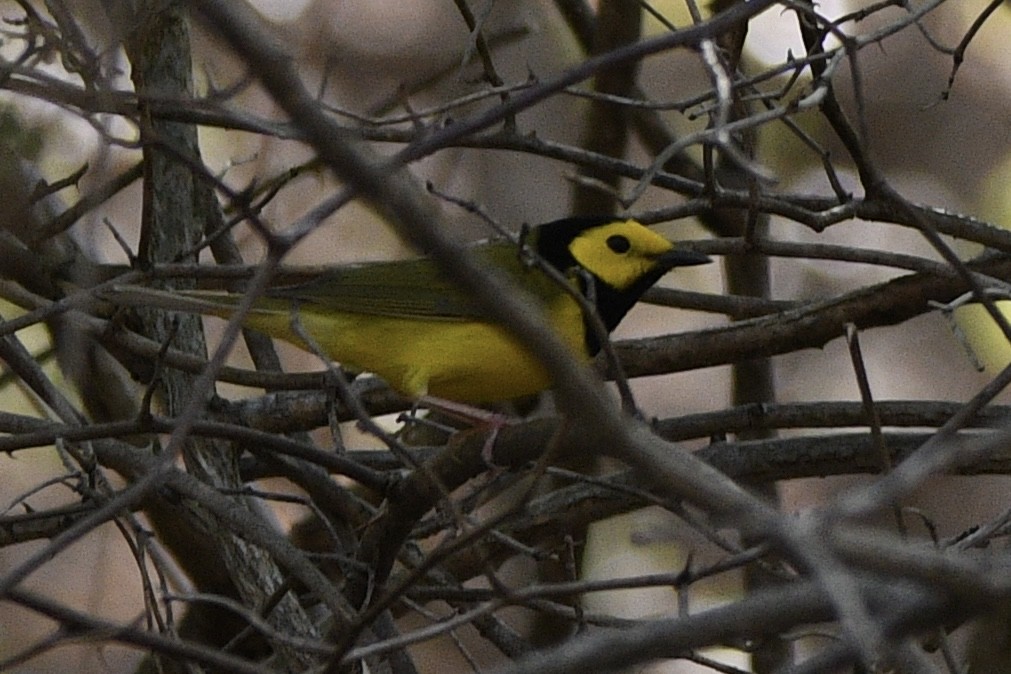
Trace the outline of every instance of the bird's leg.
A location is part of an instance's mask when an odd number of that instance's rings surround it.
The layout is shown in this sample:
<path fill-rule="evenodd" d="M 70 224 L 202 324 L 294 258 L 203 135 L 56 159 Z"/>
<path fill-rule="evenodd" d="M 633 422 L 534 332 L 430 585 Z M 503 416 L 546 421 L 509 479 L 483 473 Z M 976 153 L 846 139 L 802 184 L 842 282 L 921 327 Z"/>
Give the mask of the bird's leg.
<path fill-rule="evenodd" d="M 454 427 L 434 420 L 429 418 L 418 416 L 417 412 L 422 405 L 422 400 L 415 400 L 410 409 L 406 412 L 401 413 L 397 418 L 397 422 L 407 424 L 414 424 L 436 430 L 449 436 L 456 432 L 458 429 Z"/>
<path fill-rule="evenodd" d="M 482 458 L 489 467 L 497 467 L 493 460 L 493 449 L 500 429 L 514 422 L 512 418 L 504 414 L 433 396 L 425 395 L 418 399 L 417 404 L 422 405 L 441 412 L 451 417 L 472 423 L 476 427 L 483 427 L 490 431 L 482 448 Z"/>

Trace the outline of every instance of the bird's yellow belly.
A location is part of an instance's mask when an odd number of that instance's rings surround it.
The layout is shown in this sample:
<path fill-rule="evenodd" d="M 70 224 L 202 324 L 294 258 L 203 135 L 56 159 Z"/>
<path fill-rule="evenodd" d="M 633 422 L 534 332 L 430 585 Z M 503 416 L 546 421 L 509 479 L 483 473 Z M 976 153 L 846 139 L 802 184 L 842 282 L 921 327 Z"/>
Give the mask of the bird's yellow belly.
<path fill-rule="evenodd" d="M 551 386 L 550 378 L 541 364 L 502 329 L 492 324 L 480 322 L 462 322 L 369 316 L 346 313 L 324 315 L 304 306 L 299 313 L 299 320 L 328 356 L 346 366 L 375 373 L 400 392 L 413 397 L 428 395 L 469 403 L 484 403 L 509 399 L 538 392 Z M 575 354 L 586 355 L 583 321 L 579 308 L 570 298 L 559 302 L 552 312 L 551 323 Z M 291 316 L 270 312 L 254 312 L 245 320 L 248 326 L 298 344 L 289 328 Z"/>

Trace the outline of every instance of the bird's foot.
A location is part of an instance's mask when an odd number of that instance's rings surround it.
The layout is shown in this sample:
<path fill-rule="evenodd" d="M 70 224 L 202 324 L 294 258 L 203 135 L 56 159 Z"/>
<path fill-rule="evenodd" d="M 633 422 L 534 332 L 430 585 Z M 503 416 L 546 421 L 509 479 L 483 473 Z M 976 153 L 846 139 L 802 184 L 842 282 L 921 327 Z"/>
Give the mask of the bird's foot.
<path fill-rule="evenodd" d="M 487 430 L 488 434 L 482 447 L 481 457 L 489 468 L 500 468 L 494 461 L 493 454 L 496 440 L 501 429 L 513 423 L 515 419 L 507 415 L 466 404 L 427 395 L 421 397 L 418 403 L 431 409 L 436 410 L 450 417 L 471 423 L 474 428 Z"/>

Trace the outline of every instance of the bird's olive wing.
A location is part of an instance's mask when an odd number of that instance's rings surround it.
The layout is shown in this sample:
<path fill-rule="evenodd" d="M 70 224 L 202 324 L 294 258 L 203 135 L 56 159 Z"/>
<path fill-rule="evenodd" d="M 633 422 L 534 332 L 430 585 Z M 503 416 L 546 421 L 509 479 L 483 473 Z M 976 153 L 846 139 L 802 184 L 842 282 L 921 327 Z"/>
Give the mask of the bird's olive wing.
<path fill-rule="evenodd" d="M 325 310 L 393 317 L 410 317 L 437 320 L 460 321 L 486 318 L 468 294 L 444 276 L 429 258 L 372 263 L 335 268 L 307 283 L 273 289 L 268 295 L 272 299 L 285 299 L 307 306 L 315 306 Z M 504 242 L 484 244 L 472 249 L 481 263 L 506 272 L 529 291 L 540 297 L 546 297 L 551 291 L 561 291 L 540 272 L 521 264 L 516 245 Z"/>

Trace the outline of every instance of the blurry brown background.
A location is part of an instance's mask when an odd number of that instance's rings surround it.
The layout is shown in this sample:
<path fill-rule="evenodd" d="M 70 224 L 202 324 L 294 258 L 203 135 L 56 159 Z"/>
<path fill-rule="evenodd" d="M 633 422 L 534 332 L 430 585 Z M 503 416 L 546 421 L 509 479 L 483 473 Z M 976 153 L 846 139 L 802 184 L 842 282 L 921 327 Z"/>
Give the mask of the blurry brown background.
<path fill-rule="evenodd" d="M 952 59 L 932 48 L 917 30 L 907 30 L 860 54 L 860 85 L 872 152 L 905 197 L 917 202 L 971 214 L 998 224 L 1008 221 L 1006 181 L 1011 149 L 1011 70 L 1006 53 L 1011 11 L 993 17 L 970 46 L 949 100 L 941 101 Z M 397 97 L 433 77 L 438 83 L 408 97 L 411 109 L 422 110 L 470 91 L 478 69 L 459 65 L 469 36 L 451 2 L 322 0 L 300 3 L 259 1 L 263 13 L 279 24 L 310 80 L 326 81 L 324 100 L 358 115 L 405 111 Z M 411 169 L 442 192 L 473 201 L 509 228 L 565 216 L 571 207 L 573 166 L 521 153 L 453 148 L 416 164 Z M 974 371 L 944 321 L 934 313 L 896 327 L 861 335 L 873 392 L 877 398 L 967 400 L 987 379 Z M 114 528 L 108 525 L 44 566 L 26 585 L 92 613 L 123 621 L 135 620 L 143 610 L 135 565 Z M 106 146 L 94 128 L 55 106 L 0 90 L 1 109 L 42 134 L 32 162 L 51 182 L 89 163 L 79 187 L 57 196 L 69 203 L 136 160 L 136 150 Z M 582 56 L 550 1 L 494 2 L 485 31 L 501 41 L 495 46 L 495 64 L 506 83 L 552 76 Z M 647 512 L 598 529 L 585 557 L 585 575 L 640 573 L 649 568 L 677 569 L 684 561 L 689 540 L 666 516 Z M 289 262 L 312 263 L 388 258 L 408 252 L 370 210 L 354 205 L 340 211 L 296 250 Z M 311 158 L 298 144 L 204 128 L 200 136 L 206 163 L 237 188 Z M 824 349 L 775 358 L 779 400 L 854 400 L 858 395 L 846 347 L 838 339 Z M 916 502 L 946 536 L 1006 509 L 1006 477 L 938 479 Z M 717 368 L 634 382 L 647 415 L 665 416 L 724 408 L 729 401 L 727 368 Z M 877 270 L 791 259 L 773 262 L 773 297 L 783 299 L 823 296 L 868 284 Z M 76 241 L 99 260 L 125 261 L 103 220 L 134 244 L 139 224 L 139 182 L 87 216 L 72 229 Z M 846 243 L 933 256 L 912 230 L 846 221 L 819 234 L 774 217 L 769 230 L 775 239 Z M 820 165 L 778 126 L 762 129 L 759 157 L 785 191 L 828 193 Z M 16 671 L 127 672 L 141 656 L 117 646 L 65 646 L 32 660 Z M 709 87 L 706 75 L 692 56 L 678 52 L 644 61 L 641 84 L 657 100 L 675 100 Z M 520 116 L 523 126 L 545 139 L 578 145 L 587 102 L 560 95 Z M 787 50 L 802 52 L 793 19 L 778 9 L 764 14 L 748 35 L 746 59 L 754 67 L 784 60 Z M 0 459 L 0 504 L 5 505 L 59 471 L 56 456 L 34 451 Z M 318 172 L 302 176 L 263 212 L 266 220 L 282 229 L 336 185 Z M 639 305 L 616 336 L 620 338 L 719 323 L 721 319 Z M 955 45 L 987 2 L 947 2 L 923 21 L 924 28 L 939 44 Z M 54 625 L 3 602 L 0 606 L 0 658 L 52 630 Z M 238 72 L 236 60 L 203 33 L 196 43 L 197 81 L 202 90 L 232 82 Z M 850 479 L 811 479 L 783 485 L 787 510 L 815 503 Z M 630 616 L 669 608 L 670 597 L 626 593 L 594 596 L 611 610 L 627 601 Z M 489 234 L 479 220 L 447 202 L 443 216 L 463 238 Z M 87 37 L 117 60 L 116 35 L 96 7 Z M 721 291 L 718 267 L 679 272 L 678 286 Z M 252 86 L 237 98 L 251 115 L 279 116 L 263 93 Z M 630 209 L 635 213 L 674 204 L 679 196 L 652 188 Z M 0 407 L 29 414 L 33 408 L 22 391 L 9 385 L 0 390 Z M 0 549 L 0 575 L 44 542 Z M 685 221 L 662 225 L 661 231 L 677 239 L 704 236 L 698 225 Z M 436 644 L 428 671 L 467 671 Z M 844 66 L 835 81 L 840 97 L 855 110 L 852 73 Z M 677 25 L 689 21 L 681 2 L 651 3 Z M 28 500 L 36 509 L 62 502 L 68 495 L 52 487 Z M 826 1 L 817 6 L 825 15 L 839 15 L 865 3 Z M 248 232 L 238 237 L 250 262 L 263 253 L 256 237 Z M 34 349 L 44 349 L 48 335 L 39 327 L 20 335 Z M 294 350 L 283 351 L 292 368 L 313 367 L 313 359 Z M 1001 356 L 977 340 L 978 351 L 994 366 Z M 816 117 L 808 115 L 809 132 L 829 143 Z M 108 131 L 128 135 L 133 132 L 110 115 Z M 641 165 L 651 161 L 635 143 L 628 156 Z M 685 131 L 691 124 L 672 112 L 668 121 Z M 981 328 L 969 317 L 963 327 L 974 337 Z M 2 15 L 14 11 L 15 3 L 1 3 Z M 647 20 L 648 32 L 662 30 L 655 21 Z"/>

